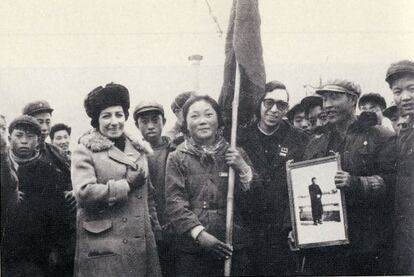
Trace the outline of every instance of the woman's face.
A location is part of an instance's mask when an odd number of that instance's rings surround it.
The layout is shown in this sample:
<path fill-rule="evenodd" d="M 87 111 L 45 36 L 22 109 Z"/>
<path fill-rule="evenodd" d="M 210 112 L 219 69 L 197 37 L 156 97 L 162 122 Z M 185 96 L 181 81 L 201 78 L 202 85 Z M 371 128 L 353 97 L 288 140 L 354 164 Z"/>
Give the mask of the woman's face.
<path fill-rule="evenodd" d="M 109 138 L 118 138 L 124 133 L 125 116 L 124 112 L 121 106 L 111 106 L 101 111 L 98 119 L 99 125 L 99 130 L 101 134 Z"/>
<path fill-rule="evenodd" d="M 205 145 L 210 145 L 214 143 L 218 128 L 218 119 L 217 114 L 213 107 L 207 102 L 202 100 L 192 104 L 189 108 L 188 113 L 186 118 L 187 124 L 187 128 L 189 132 L 191 137 L 198 143 Z"/>

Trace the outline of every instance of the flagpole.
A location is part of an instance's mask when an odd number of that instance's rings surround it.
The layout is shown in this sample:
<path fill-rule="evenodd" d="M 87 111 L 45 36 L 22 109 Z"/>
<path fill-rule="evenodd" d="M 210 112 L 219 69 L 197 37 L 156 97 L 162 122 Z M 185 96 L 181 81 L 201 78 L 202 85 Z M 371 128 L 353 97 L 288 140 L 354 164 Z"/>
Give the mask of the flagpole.
<path fill-rule="evenodd" d="M 233 235 L 233 222 L 234 200 L 235 172 L 233 167 L 229 167 L 228 189 L 227 198 L 226 223 L 226 244 L 233 245 L 232 241 Z M 236 147 L 237 130 L 238 122 L 238 108 L 239 104 L 240 84 L 240 77 L 239 66 L 236 61 L 235 87 L 233 100 L 232 105 L 232 115 L 231 136 L 230 147 L 234 150 Z M 231 272 L 231 268 L 232 258 L 230 257 L 225 260 L 224 267 L 224 276 L 230 276 Z"/>

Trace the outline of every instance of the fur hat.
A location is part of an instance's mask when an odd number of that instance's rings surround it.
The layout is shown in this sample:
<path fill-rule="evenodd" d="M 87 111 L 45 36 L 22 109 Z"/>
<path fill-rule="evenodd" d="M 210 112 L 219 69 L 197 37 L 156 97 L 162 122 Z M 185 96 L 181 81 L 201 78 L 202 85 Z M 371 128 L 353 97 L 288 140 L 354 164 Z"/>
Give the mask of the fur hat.
<path fill-rule="evenodd" d="M 130 101 L 128 89 L 120 84 L 116 84 L 111 82 L 104 87 L 100 86 L 91 91 L 87 96 L 84 101 L 84 107 L 87 114 L 91 119 L 91 123 L 92 127 L 97 128 L 98 126 L 98 120 L 100 112 L 105 109 L 112 106 L 122 106 L 125 116 L 127 120 L 129 113 Z"/>
<path fill-rule="evenodd" d="M 25 126 L 35 133 L 38 136 L 42 135 L 41 134 L 41 127 L 37 120 L 33 117 L 28 115 L 21 115 L 13 120 L 10 124 L 9 127 L 9 134 L 11 134 L 16 127 L 19 126 Z"/>

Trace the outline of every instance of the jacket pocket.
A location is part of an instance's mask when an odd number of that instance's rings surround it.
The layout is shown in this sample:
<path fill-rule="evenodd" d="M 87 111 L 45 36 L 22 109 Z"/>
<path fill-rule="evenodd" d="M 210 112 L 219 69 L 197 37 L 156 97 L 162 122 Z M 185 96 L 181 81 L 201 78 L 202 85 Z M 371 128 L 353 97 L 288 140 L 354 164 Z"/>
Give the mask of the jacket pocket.
<path fill-rule="evenodd" d="M 93 234 L 99 234 L 104 232 L 112 228 L 112 221 L 110 220 L 99 220 L 95 221 L 91 221 L 83 222 L 83 224 L 82 225 L 85 230 Z"/>

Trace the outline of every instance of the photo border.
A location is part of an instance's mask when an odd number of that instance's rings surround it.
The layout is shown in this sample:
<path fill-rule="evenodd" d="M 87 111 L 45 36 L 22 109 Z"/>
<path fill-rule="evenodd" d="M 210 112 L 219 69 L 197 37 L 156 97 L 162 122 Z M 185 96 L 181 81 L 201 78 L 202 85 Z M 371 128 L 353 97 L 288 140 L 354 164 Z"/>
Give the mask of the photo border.
<path fill-rule="evenodd" d="M 296 226 L 297 222 L 295 211 L 295 206 L 293 194 L 293 188 L 291 170 L 294 169 L 299 168 L 336 161 L 338 170 L 342 170 L 340 156 L 337 152 L 335 155 L 309 160 L 294 163 L 292 159 L 286 162 L 287 179 L 289 197 L 290 213 L 291 219 L 291 223 L 294 234 L 294 246 L 300 249 L 320 247 L 329 246 L 342 245 L 349 244 L 349 240 L 348 227 L 346 207 L 344 194 L 342 190 L 338 189 L 340 193 L 341 197 L 343 217 L 343 222 L 345 229 L 345 239 L 341 240 L 328 241 L 313 243 L 299 244 L 298 237 L 298 231 Z"/>

